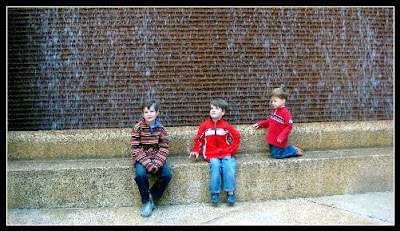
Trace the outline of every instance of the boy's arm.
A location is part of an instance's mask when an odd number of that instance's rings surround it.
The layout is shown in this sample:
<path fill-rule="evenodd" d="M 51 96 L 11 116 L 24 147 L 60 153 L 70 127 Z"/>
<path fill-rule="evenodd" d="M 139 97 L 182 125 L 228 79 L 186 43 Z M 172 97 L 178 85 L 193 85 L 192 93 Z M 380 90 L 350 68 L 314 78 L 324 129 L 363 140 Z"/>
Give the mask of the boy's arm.
<path fill-rule="evenodd" d="M 205 129 L 204 126 L 200 125 L 200 126 L 197 133 L 196 137 L 194 139 L 194 144 L 192 150 L 194 152 L 199 153 L 202 151 L 200 151 L 203 145 L 204 145 L 204 141 L 202 135 Z"/>
<path fill-rule="evenodd" d="M 162 128 L 160 134 L 159 145 L 159 149 L 156 155 L 155 156 L 153 161 L 157 168 L 161 168 L 164 165 L 169 154 L 169 144 L 168 135 L 164 128 Z"/>
<path fill-rule="evenodd" d="M 232 135 L 233 136 L 232 145 L 232 151 L 231 155 L 234 156 L 235 156 L 237 152 L 240 145 L 241 140 L 241 135 L 232 125 L 228 125 L 228 127 L 227 128 Z"/>
<path fill-rule="evenodd" d="M 140 141 L 140 130 L 139 126 L 135 126 L 131 133 L 131 148 L 130 153 L 134 160 L 134 161 L 138 162 L 142 165 L 143 165 L 146 170 L 149 171 L 153 168 L 154 165 L 144 151 Z"/>
<path fill-rule="evenodd" d="M 270 120 L 268 119 L 269 120 L 265 120 L 263 121 L 257 122 L 258 126 L 264 128 L 268 128 L 269 126 L 269 124 Z"/>
<path fill-rule="evenodd" d="M 288 111 L 283 117 L 284 117 L 284 128 L 280 134 L 279 133 L 278 139 L 283 140 L 287 139 L 293 127 L 293 124 L 291 115 Z"/>

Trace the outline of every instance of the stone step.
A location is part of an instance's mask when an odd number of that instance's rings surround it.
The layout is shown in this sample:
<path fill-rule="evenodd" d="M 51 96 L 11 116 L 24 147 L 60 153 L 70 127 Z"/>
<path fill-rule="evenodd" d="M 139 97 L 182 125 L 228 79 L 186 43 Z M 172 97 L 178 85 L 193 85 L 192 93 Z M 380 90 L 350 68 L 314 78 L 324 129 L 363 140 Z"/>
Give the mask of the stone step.
<path fill-rule="evenodd" d="M 258 154 L 237 154 L 238 167 L 236 196 L 238 201 L 249 201 L 267 199 L 275 199 L 374 192 L 393 190 L 394 168 L 393 147 L 380 147 L 378 148 L 366 148 L 314 151 L 305 151 L 305 156 L 285 159 L 272 159 L 268 153 Z M 20 160 L 8 161 L 7 168 L 7 198 L 8 208 L 73 208 L 141 206 L 140 197 L 134 178 L 134 170 L 131 158 L 123 158 L 100 159 L 40 160 Z M 172 155 L 168 161 L 174 175 L 162 199 L 159 204 L 180 204 L 204 202 L 209 202 L 208 184 L 209 180 L 209 166 L 203 159 L 190 159 L 185 155 Z M 152 176 L 151 183 L 155 180 Z M 221 197 L 221 202 L 226 198 Z"/>
<path fill-rule="evenodd" d="M 129 157 L 130 141 L 130 136 L 131 128 L 124 129 L 102 129 L 68 130 L 44 131 L 9 131 L 7 134 L 7 150 L 8 160 L 49 159 L 58 159 L 63 158 L 67 159 L 76 158 L 104 158 Z M 384 147 L 393 146 L 393 120 L 384 120 L 382 121 L 365 121 L 309 123 L 295 124 L 290 137 L 290 144 L 301 147 L 304 151 L 319 150 L 327 150 L 353 148 Z M 187 155 L 191 150 L 193 144 L 193 140 L 196 135 L 198 127 L 195 125 L 190 127 L 165 127 L 169 135 L 170 145 L 170 155 Z M 237 153 L 268 153 L 268 148 L 265 142 L 266 129 L 255 129 L 250 125 L 237 125 L 236 128 L 242 135 L 241 145 Z"/>

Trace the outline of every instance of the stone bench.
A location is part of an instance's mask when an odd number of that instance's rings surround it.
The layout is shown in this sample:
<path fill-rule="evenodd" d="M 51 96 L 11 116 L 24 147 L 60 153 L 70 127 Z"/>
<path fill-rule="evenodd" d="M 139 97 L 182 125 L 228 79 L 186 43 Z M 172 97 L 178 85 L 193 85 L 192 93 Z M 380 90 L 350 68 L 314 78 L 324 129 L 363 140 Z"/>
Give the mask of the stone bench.
<path fill-rule="evenodd" d="M 130 141 L 130 136 L 131 128 L 124 129 L 98 129 L 76 130 L 36 131 L 9 131 L 7 135 L 7 154 L 9 160 L 35 159 L 64 159 L 87 158 L 104 158 L 129 157 Z M 393 142 L 393 120 L 387 120 L 385 121 L 330 122 L 320 123 L 313 123 L 295 124 L 289 139 L 289 143 L 301 147 L 304 151 L 315 150 L 327 150 L 347 148 L 368 147 L 383 147 L 392 146 Z M 191 127 L 165 127 L 169 135 L 170 145 L 170 155 L 189 155 L 193 144 L 193 140 L 196 135 L 198 127 L 189 126 Z M 237 125 L 236 128 L 242 135 L 241 145 L 237 153 L 265 153 L 269 151 L 265 141 L 266 129 L 255 129 L 248 125 Z"/>

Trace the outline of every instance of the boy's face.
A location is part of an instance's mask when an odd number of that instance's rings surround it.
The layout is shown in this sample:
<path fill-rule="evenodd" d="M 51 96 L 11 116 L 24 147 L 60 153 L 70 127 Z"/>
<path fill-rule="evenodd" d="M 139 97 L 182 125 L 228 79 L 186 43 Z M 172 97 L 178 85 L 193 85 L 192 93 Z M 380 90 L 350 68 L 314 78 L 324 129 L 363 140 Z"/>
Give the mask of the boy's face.
<path fill-rule="evenodd" d="M 150 108 L 146 107 L 143 110 L 142 115 L 148 125 L 153 125 L 155 123 L 155 119 L 156 119 L 159 113 L 159 112 L 155 110 L 154 105 L 153 104 Z"/>
<path fill-rule="evenodd" d="M 271 103 L 274 109 L 277 109 L 284 105 L 286 101 L 285 99 L 282 99 L 278 97 L 274 96 L 273 96 L 270 98 L 271 102 Z"/>
<path fill-rule="evenodd" d="M 218 120 L 222 118 L 222 117 L 225 113 L 226 112 L 222 110 L 222 109 L 211 104 L 210 113 L 210 117 L 214 120 Z"/>

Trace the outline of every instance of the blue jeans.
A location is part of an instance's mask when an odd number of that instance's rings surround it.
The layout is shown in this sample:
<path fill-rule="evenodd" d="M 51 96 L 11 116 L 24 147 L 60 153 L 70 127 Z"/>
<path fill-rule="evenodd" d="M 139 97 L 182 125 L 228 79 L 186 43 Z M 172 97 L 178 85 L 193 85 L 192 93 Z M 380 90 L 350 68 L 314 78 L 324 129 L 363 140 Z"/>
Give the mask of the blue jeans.
<path fill-rule="evenodd" d="M 222 159 L 214 158 L 210 159 L 209 165 L 210 169 L 210 176 L 209 189 L 211 193 L 220 193 L 221 183 L 221 176 L 222 174 L 223 181 L 224 191 L 229 192 L 233 192 L 235 189 L 235 178 L 237 166 L 236 162 L 235 157 L 234 157 L 229 156 Z"/>
<path fill-rule="evenodd" d="M 150 176 L 148 172 L 146 170 L 140 163 L 136 162 L 135 165 L 136 175 L 135 179 L 136 183 L 138 186 L 141 197 L 142 203 L 146 203 L 150 200 L 149 195 L 149 191 L 155 200 L 156 199 L 162 198 L 161 197 L 165 190 L 173 175 L 168 166 L 166 162 L 163 167 L 156 173 L 159 177 L 150 189 L 149 186 L 149 180 Z"/>
<path fill-rule="evenodd" d="M 276 159 L 281 159 L 285 158 L 294 157 L 298 156 L 298 151 L 294 146 L 290 145 L 285 148 L 282 148 L 269 144 L 270 152 L 271 152 L 271 156 Z"/>

